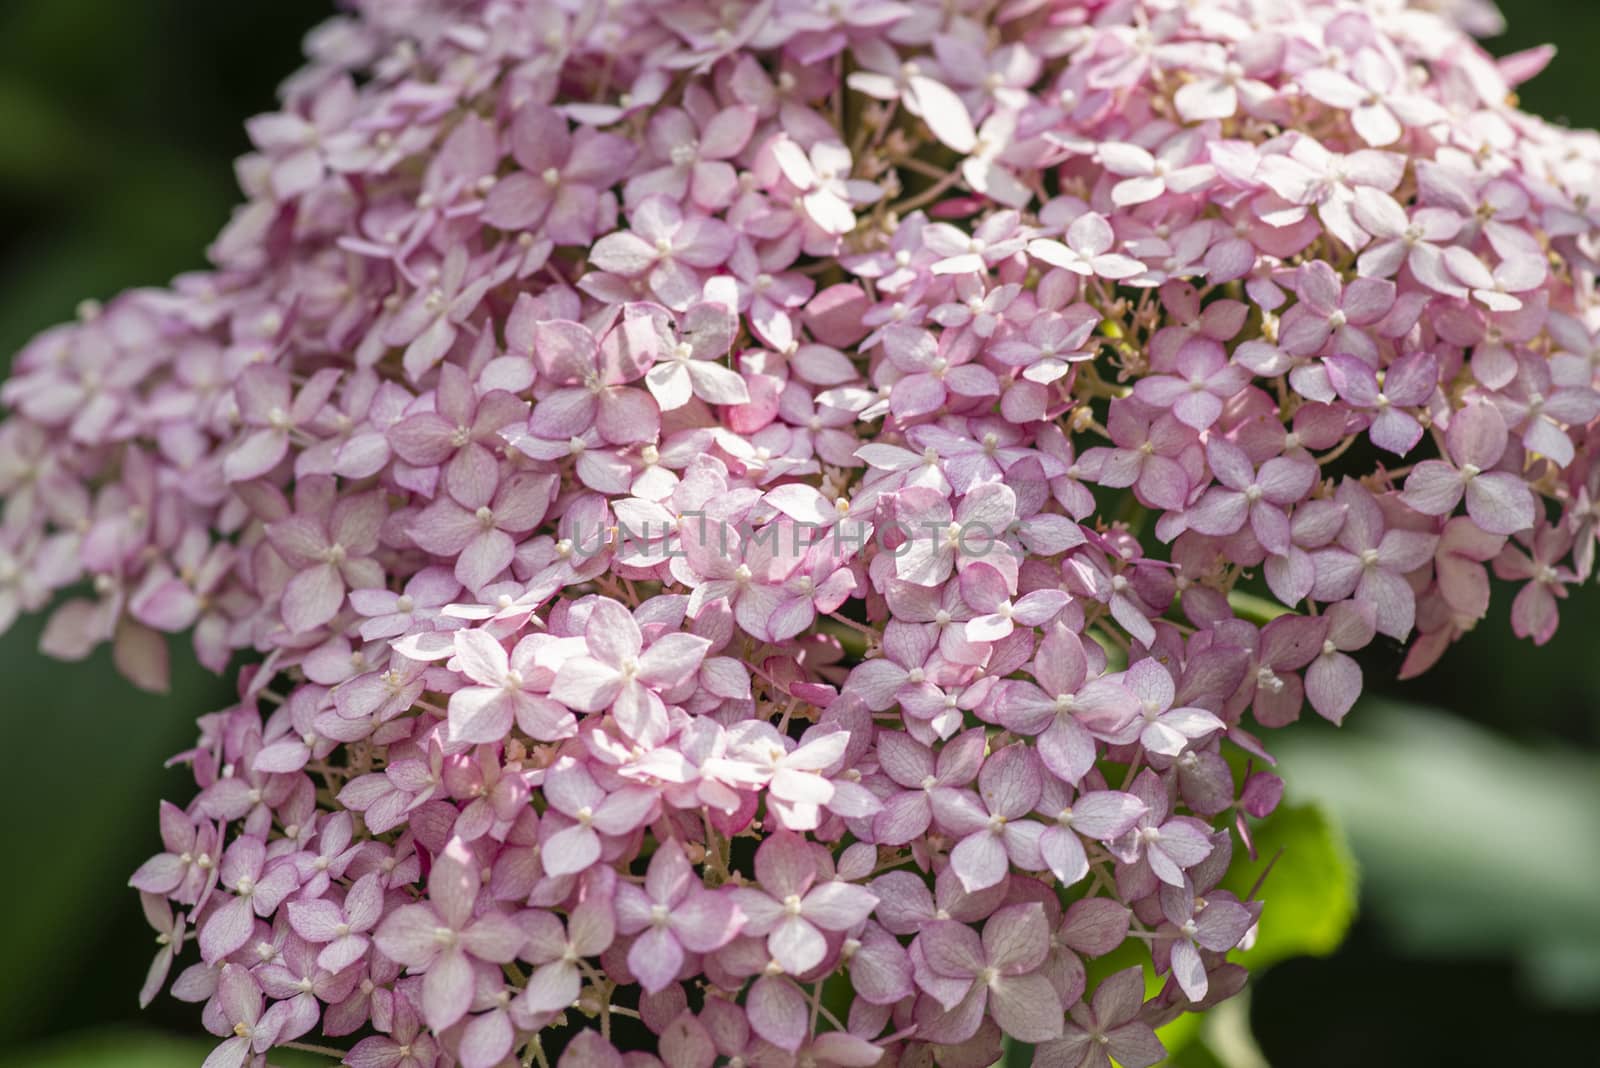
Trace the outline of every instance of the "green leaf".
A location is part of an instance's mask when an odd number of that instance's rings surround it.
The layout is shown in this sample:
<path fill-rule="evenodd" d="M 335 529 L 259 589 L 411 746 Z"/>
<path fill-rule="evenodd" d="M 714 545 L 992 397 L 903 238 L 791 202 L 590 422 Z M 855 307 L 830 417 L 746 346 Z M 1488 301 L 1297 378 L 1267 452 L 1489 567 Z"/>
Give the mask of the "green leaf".
<path fill-rule="evenodd" d="M 1357 866 L 1341 828 L 1328 810 L 1319 804 L 1283 805 L 1252 829 L 1259 859 L 1255 864 L 1239 856 L 1221 885 L 1244 899 L 1270 863 L 1271 867 L 1255 896 L 1265 904 L 1253 947 L 1229 956 L 1254 972 L 1291 956 L 1328 956 L 1342 943 L 1357 909 Z"/>

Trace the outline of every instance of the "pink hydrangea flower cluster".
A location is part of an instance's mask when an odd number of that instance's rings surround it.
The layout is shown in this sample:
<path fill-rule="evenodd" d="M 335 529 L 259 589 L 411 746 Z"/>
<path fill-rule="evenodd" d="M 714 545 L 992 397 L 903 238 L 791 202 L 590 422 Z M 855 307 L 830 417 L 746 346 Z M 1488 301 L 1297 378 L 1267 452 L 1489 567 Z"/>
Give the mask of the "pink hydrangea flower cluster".
<path fill-rule="evenodd" d="M 1547 54 L 1491 59 L 1461 29 L 1490 17 L 1480 5 L 1369 0 L 733 0 L 594 4 L 572 0 L 359 0 L 313 35 L 279 112 L 254 118 L 239 174 L 248 199 L 210 249 L 214 269 L 122 296 L 33 341 L 0 392 L 0 616 L 55 607 L 44 650 L 74 660 L 106 641 L 135 683 L 162 686 L 170 633 L 218 672 L 246 651 L 235 705 L 201 719 L 192 802 L 161 809 L 162 851 L 132 877 L 163 944 L 142 997 L 171 984 L 221 1040 L 206 1068 L 237 1068 L 318 1033 L 353 1068 L 992 1064 L 1009 1035 L 1045 1066 L 1149 1066 L 1164 1054 L 1152 1028 L 1232 994 L 1245 978 L 1226 953 L 1251 936 L 1262 904 L 1216 888 L 1282 790 L 1257 732 L 1312 710 L 1337 723 L 1362 689 L 1355 653 L 1384 635 L 1419 673 L 1489 610 L 1490 573 L 1516 583 L 1514 629 L 1544 643 L 1569 586 L 1591 577 L 1599 522 L 1600 141 L 1518 113 L 1511 92 Z M 1163 982 L 1094 962 L 1130 942 Z M 654 1033 L 657 1053 L 617 1051 L 628 1028 Z"/>

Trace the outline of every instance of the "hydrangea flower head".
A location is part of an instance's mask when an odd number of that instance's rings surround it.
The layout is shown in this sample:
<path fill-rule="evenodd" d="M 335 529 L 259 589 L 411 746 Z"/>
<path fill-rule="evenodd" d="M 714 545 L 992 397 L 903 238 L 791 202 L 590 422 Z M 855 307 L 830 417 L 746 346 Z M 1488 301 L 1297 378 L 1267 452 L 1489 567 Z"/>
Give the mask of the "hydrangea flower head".
<path fill-rule="evenodd" d="M 161 850 L 131 879 L 163 944 L 140 998 L 170 986 L 221 1040 L 206 1068 L 260 1067 L 271 1049 L 315 1035 L 355 1067 L 993 1064 L 1006 1037 L 1035 1046 L 1039 1066 L 1149 1065 L 1164 1054 L 1153 1028 L 1237 992 L 1244 975 L 1227 957 L 1273 909 L 1216 889 L 1282 793 L 1261 733 L 1311 710 L 1338 723 L 1361 693 L 1358 652 L 1383 634 L 1420 673 L 1491 609 L 1490 574 L 1520 584 L 1509 608 L 1516 633 L 1547 642 L 1569 590 L 1591 578 L 1599 528 L 1600 140 L 1523 115 L 1510 101 L 1545 53 L 1493 60 L 1466 33 L 1494 20 L 1481 2 L 1065 0 L 583 4 L 558 0 L 355 0 L 314 34 L 277 112 L 250 121 L 241 206 L 211 248 L 209 269 L 119 296 L 29 343 L 0 391 L 0 623 L 48 608 L 44 651 L 72 661 L 107 643 L 134 684 L 164 686 L 168 635 L 188 633 L 201 663 L 238 674 L 237 703 L 200 720 L 192 801 L 160 809 Z M 1086 963 L 1132 942 L 1156 984 L 1134 966 L 1091 983 Z"/>

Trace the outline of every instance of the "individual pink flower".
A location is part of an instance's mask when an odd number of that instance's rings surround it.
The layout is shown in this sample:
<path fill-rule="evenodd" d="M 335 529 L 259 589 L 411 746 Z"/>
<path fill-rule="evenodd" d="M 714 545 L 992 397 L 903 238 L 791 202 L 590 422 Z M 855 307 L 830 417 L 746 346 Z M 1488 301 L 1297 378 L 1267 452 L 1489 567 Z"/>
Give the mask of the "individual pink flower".
<path fill-rule="evenodd" d="M 627 785 L 609 792 L 598 785 L 585 766 L 571 757 L 562 757 L 545 773 L 544 792 L 552 812 L 560 815 L 541 829 L 557 828 L 546 836 L 543 851 L 546 874 L 556 876 L 581 873 L 599 860 L 605 847 L 603 835 L 612 840 L 628 834 L 649 821 L 658 809 L 659 797 L 656 791 L 644 786 Z"/>
<path fill-rule="evenodd" d="M 1349 73 L 1324 67 L 1314 68 L 1299 75 L 1299 83 L 1311 97 L 1332 107 L 1347 111 L 1353 128 L 1366 143 L 1375 147 L 1383 147 L 1400 140 L 1407 126 L 1423 126 L 1443 116 L 1438 106 L 1406 91 L 1402 74 L 1386 54 L 1371 48 L 1363 48 L 1356 52 Z"/>
<path fill-rule="evenodd" d="M 1027 244 L 1028 255 L 1052 266 L 1062 268 L 1085 277 L 1100 277 L 1117 280 L 1133 277 L 1144 270 L 1144 265 L 1132 257 L 1111 251 L 1115 243 L 1115 237 L 1111 226 L 1103 216 L 1093 212 L 1084 212 L 1072 221 L 1065 232 L 1064 241 L 1048 238 L 1035 238 Z"/>
<path fill-rule="evenodd" d="M 1096 736 L 1106 739 L 1122 737 L 1139 712 L 1138 700 L 1120 681 L 1089 676 L 1094 666 L 1080 637 L 1059 624 L 1048 631 L 1040 646 L 1034 672 L 1038 685 L 1019 680 L 1009 682 L 1003 687 L 996 709 L 1000 724 L 1023 735 L 1036 736 L 1039 756 L 1051 773 L 1065 783 L 1077 785 L 1093 764 Z"/>
<path fill-rule="evenodd" d="M 534 354 L 543 380 L 560 387 L 536 400 L 527 428 L 532 436 L 562 441 L 594 428 L 605 441 L 620 444 L 654 440 L 659 430 L 659 413 L 653 400 L 645 391 L 627 386 L 646 374 L 656 350 L 656 327 L 651 317 L 621 317 L 599 340 L 585 325 L 567 320 L 542 321 L 534 327 Z"/>
<path fill-rule="evenodd" d="M 1315 658 L 1305 667 L 1305 694 L 1318 714 L 1336 724 L 1340 723 L 1354 705 L 1362 686 L 1362 668 L 1349 653 L 1367 647 L 1376 632 L 1376 611 L 1370 603 L 1351 601 L 1330 605 L 1326 614 L 1329 620 L 1327 634 Z"/>
<path fill-rule="evenodd" d="M 1346 513 L 1335 545 L 1315 551 L 1311 556 L 1317 573 L 1313 596 L 1324 603 L 1352 597 L 1375 607 L 1376 625 L 1379 632 L 1401 640 L 1411 632 L 1415 614 L 1415 596 L 1403 575 L 1425 565 L 1431 559 L 1438 537 L 1420 532 L 1387 527 L 1380 509 L 1370 493 L 1354 481 L 1345 480 L 1336 492 L 1336 499 Z"/>
<path fill-rule="evenodd" d="M 1108 421 L 1113 447 L 1096 447 L 1083 452 L 1080 469 L 1090 480 L 1111 488 L 1133 487 L 1138 498 L 1149 507 L 1175 509 L 1186 503 L 1193 482 L 1200 477 L 1198 459 L 1201 454 L 1193 429 L 1178 420 L 1172 413 L 1160 411 L 1135 399 L 1113 403 Z"/>
<path fill-rule="evenodd" d="M 374 942 L 385 955 L 415 973 L 422 973 L 421 1006 L 423 1018 L 434 1032 L 440 1031 L 459 1021 L 469 1010 L 475 983 L 473 961 L 504 964 L 516 958 L 523 945 L 524 933 L 511 918 L 488 907 L 481 908 L 480 862 L 463 843 L 454 839 L 434 860 L 428 877 L 426 902 L 403 905 L 386 916 L 374 935 Z"/>
<path fill-rule="evenodd" d="M 638 934 L 628 952 L 629 968 L 648 994 L 658 992 L 676 979 L 688 953 L 710 953 L 727 944 L 744 928 L 745 914 L 730 902 L 728 893 L 706 890 L 676 840 L 669 840 L 654 851 L 643 886 L 625 882 L 618 885 L 616 903 L 618 929 L 624 934 Z"/>
<path fill-rule="evenodd" d="M 599 239 L 588 254 L 594 267 L 628 278 L 642 278 L 660 302 L 674 309 L 685 309 L 700 290 L 702 278 L 698 272 L 721 265 L 733 251 L 734 233 L 725 223 L 705 215 L 685 214 L 676 201 L 661 195 L 647 197 L 632 209 L 629 229 L 616 231 Z"/>
<path fill-rule="evenodd" d="M 1221 415 L 1223 404 L 1248 383 L 1249 372 L 1243 367 L 1230 363 L 1223 346 L 1208 338 L 1193 338 L 1178 350 L 1172 375 L 1154 375 L 1141 379 L 1134 391 L 1138 399 L 1154 407 L 1170 411 L 1178 421 L 1197 430 L 1206 430 Z"/>
<path fill-rule="evenodd" d="M 1163 785 L 1149 769 L 1138 774 L 1128 791 L 1146 806 L 1134 827 L 1108 847 L 1119 860 L 1128 865 L 1147 865 L 1149 872 L 1167 886 L 1183 886 L 1186 870 L 1200 863 L 1212 853 L 1213 846 L 1201 822 L 1193 817 L 1172 816 L 1172 801 Z"/>
<path fill-rule="evenodd" d="M 1054 823 L 1047 826 L 1039 841 L 1040 853 L 1051 873 L 1065 886 L 1072 886 L 1089 874 L 1089 862 L 1083 844 L 1084 837 L 1105 844 L 1127 833 L 1145 811 L 1145 803 L 1131 794 L 1110 790 L 1087 790 L 1074 798 L 1071 788 L 1055 779 L 1046 779 L 1037 812 Z"/>
<path fill-rule="evenodd" d="M 820 877 L 812 846 L 793 833 L 781 832 L 769 836 L 755 852 L 755 870 L 758 886 L 735 891 L 734 902 L 746 918 L 744 934 L 765 938 L 768 952 L 787 974 L 803 976 L 823 961 L 830 949 L 824 932 L 844 932 L 867 918 L 878 898 L 866 888 L 837 879 Z"/>
<path fill-rule="evenodd" d="M 410 531 L 412 539 L 421 548 L 444 559 L 454 559 L 454 577 L 470 590 L 481 590 L 509 567 L 515 558 L 516 538 L 536 528 L 548 511 L 553 480 L 548 474 L 526 473 L 510 477 L 491 490 L 492 496 L 481 497 L 467 506 L 443 495 L 416 517 Z"/>
<path fill-rule="evenodd" d="M 536 1017 L 565 1010 L 578 1000 L 584 981 L 579 962 L 582 958 L 599 956 L 613 943 L 615 935 L 615 920 L 610 899 L 602 895 L 592 894 L 582 898 L 571 910 L 564 924 L 554 913 L 541 911 L 524 912 L 519 918 L 523 936 L 518 955 L 536 965 L 514 1007 L 520 1015 Z"/>
<path fill-rule="evenodd" d="M 1157 660 L 1150 658 L 1139 661 L 1130 667 L 1124 677 L 1123 684 L 1140 704 L 1140 718 L 1135 721 L 1140 727 L 1139 742 L 1149 752 L 1170 757 L 1177 757 L 1194 742 L 1224 728 L 1225 724 L 1213 713 L 1198 707 L 1172 707 L 1177 692 L 1171 674 Z"/>
<path fill-rule="evenodd" d="M 1207 461 L 1217 481 L 1184 516 L 1187 527 L 1208 535 L 1223 536 L 1235 533 L 1248 524 L 1256 538 L 1267 551 L 1282 555 L 1289 551 L 1291 532 L 1287 508 L 1303 500 L 1317 479 L 1317 469 L 1309 459 L 1280 456 L 1270 458 L 1255 472 L 1246 454 L 1224 438 L 1214 436 L 1207 444 Z"/>
<path fill-rule="evenodd" d="M 265 843 L 253 836 L 235 839 L 223 856 L 218 871 L 220 886 L 231 892 L 211 898 L 220 903 L 198 925 L 198 938 L 202 959 L 209 964 L 215 964 L 243 947 L 254 933 L 256 917 L 269 917 L 289 895 L 299 888 L 300 881 L 294 865 L 283 858 L 269 858 Z"/>
<path fill-rule="evenodd" d="M 239 1068 L 274 1045 L 277 1039 L 276 1029 L 262 1015 L 263 995 L 260 986 L 246 967 L 228 962 L 222 966 L 217 982 L 216 1002 L 220 1017 L 219 1024 L 227 1028 L 225 1032 L 229 1037 L 208 1055 L 201 1068 Z"/>
<path fill-rule="evenodd" d="M 458 502 L 475 506 L 486 501 L 498 479 L 495 451 L 503 445 L 498 431 L 527 417 L 527 404 L 506 390 L 490 390 L 478 396 L 465 372 L 452 363 L 440 367 L 438 383 L 434 391 L 434 411 L 422 411 L 401 419 L 387 429 L 387 438 L 395 453 L 408 464 L 421 468 L 441 468 L 440 485 Z"/>
<path fill-rule="evenodd" d="M 850 152 L 844 145 L 834 141 L 822 140 L 811 145 L 808 152 L 788 137 L 779 137 L 769 148 L 784 178 L 801 193 L 801 208 L 808 218 L 824 232 L 837 235 L 849 233 L 856 225 L 855 206 L 875 201 L 881 192 L 875 184 L 850 178 L 852 163 Z"/>
<path fill-rule="evenodd" d="M 737 171 L 731 162 L 747 146 L 757 122 L 756 108 L 746 105 L 719 109 L 696 93 L 693 111 L 680 108 L 664 108 L 652 117 L 645 139 L 661 166 L 630 178 L 625 191 L 630 204 L 657 192 L 681 200 L 687 198 L 709 211 L 727 206 L 737 192 Z"/>
<path fill-rule="evenodd" d="M 1521 535 L 1517 544 L 1508 544 L 1494 562 L 1494 572 L 1500 579 L 1525 582 L 1513 602 L 1511 616 L 1513 631 L 1518 637 L 1528 637 L 1540 646 L 1552 638 L 1558 623 L 1558 600 L 1567 597 L 1566 584 L 1576 581 L 1575 575 L 1560 563 L 1571 547 L 1571 533 L 1560 527 L 1542 524 L 1530 534 Z"/>
<path fill-rule="evenodd" d="M 1445 435 L 1448 460 L 1426 460 L 1418 463 L 1406 480 L 1404 499 L 1414 510 L 1429 515 L 1449 515 L 1465 496 L 1468 516 L 1486 533 L 1510 535 L 1534 526 L 1535 500 L 1523 479 L 1510 472 L 1494 470 L 1504 456 L 1509 440 L 1504 418 L 1490 402 L 1471 403 L 1453 416 Z"/>
<path fill-rule="evenodd" d="M 663 322 L 657 325 L 662 334 L 659 361 L 645 376 L 646 385 L 664 412 L 680 408 L 694 396 L 713 404 L 743 404 L 750 400 L 748 388 L 739 374 L 721 363 L 730 353 L 737 326 L 736 318 L 726 306 L 703 301 L 687 309 L 678 328 Z"/>
<path fill-rule="evenodd" d="M 267 525 L 268 540 L 297 572 L 284 589 L 280 608 L 285 625 L 295 632 L 308 632 L 332 620 L 344 603 L 347 589 L 383 586 L 383 569 L 371 556 L 378 546 L 379 528 L 387 510 L 380 494 L 372 493 L 331 501 L 332 481 L 321 477 L 303 481 L 297 489 L 297 503 L 304 505 L 300 511 Z M 318 510 L 331 502 L 331 511 L 323 516 Z"/>
<path fill-rule="evenodd" d="M 410 381 L 417 382 L 444 358 L 461 334 L 462 325 L 499 280 L 483 263 L 474 264 L 466 247 L 458 245 L 442 258 L 434 278 L 419 285 L 387 324 L 382 334 L 383 344 L 390 346 L 405 346 L 403 366 Z"/>
<path fill-rule="evenodd" d="M 484 221 L 505 230 L 530 230 L 539 226 L 558 244 L 586 245 L 593 240 L 600 217 L 599 202 L 603 192 L 621 177 L 636 154 L 636 147 L 622 137 L 581 126 L 574 132 L 560 111 L 531 101 L 520 108 L 511 123 L 510 150 L 520 169 L 501 178 L 490 190 L 484 204 Z"/>
<path fill-rule="evenodd" d="M 553 741 L 572 735 L 577 729 L 572 715 L 556 700 L 533 687 L 542 681 L 547 689 L 550 681 L 547 668 L 541 681 L 537 661 L 539 639 L 535 634 L 521 639 L 508 657 L 502 642 L 485 629 L 464 629 L 453 632 L 453 661 L 474 685 L 465 686 L 451 693 L 448 708 L 451 741 L 492 745 L 506 737 L 513 725 L 537 741 Z"/>
<path fill-rule="evenodd" d="M 1152 1028 L 1138 1017 L 1142 1008 L 1145 981 L 1142 969 L 1136 967 L 1123 970 L 1103 979 L 1089 1002 L 1080 1002 L 1072 1007 L 1061 1039 L 1038 1047 L 1035 1059 L 1038 1068 L 1109 1068 L 1112 1057 L 1125 1068 L 1148 1068 L 1166 1057 L 1167 1052 Z"/>
<path fill-rule="evenodd" d="M 1449 296 L 1463 296 L 1466 291 L 1445 268 L 1444 249 L 1460 232 L 1462 221 L 1453 211 L 1437 207 L 1419 207 L 1411 216 L 1383 189 L 1368 185 L 1357 189 L 1353 195 L 1352 213 L 1355 220 L 1376 241 L 1362 251 L 1358 264 L 1359 274 L 1365 278 L 1388 278 L 1396 274 L 1403 264 L 1417 280 L 1436 292 Z"/>
<path fill-rule="evenodd" d="M 959 576 L 963 599 L 977 612 L 965 625 L 966 635 L 971 642 L 997 642 L 1013 633 L 1015 626 L 1036 627 L 1047 625 L 1071 599 L 1060 589 L 1045 589 L 1032 591 L 1013 601 L 1005 577 L 995 568 L 980 562 L 967 569 Z"/>
<path fill-rule="evenodd" d="M 1111 175 L 1123 177 L 1111 189 L 1111 200 L 1121 208 L 1151 202 L 1166 193 L 1187 194 L 1203 188 L 1217 177 L 1216 169 L 1208 163 L 1198 162 L 1202 141 L 1197 131 L 1185 130 L 1167 139 L 1153 152 L 1141 146 L 1125 142 L 1111 142 L 1100 145 L 1098 151 L 1099 159 Z"/>
<path fill-rule="evenodd" d="M 191 905 L 197 903 L 216 877 L 217 865 L 221 858 L 218 830 L 210 823 L 197 823 L 179 808 L 166 802 L 159 805 L 161 838 L 166 851 L 146 861 L 130 879 L 130 885 L 144 893 L 167 895 L 180 904 Z"/>
<path fill-rule="evenodd" d="M 1385 278 L 1357 278 L 1342 288 L 1339 278 L 1327 263 L 1319 260 L 1302 265 L 1297 278 L 1299 301 L 1285 313 L 1279 331 L 1279 344 L 1285 351 L 1298 355 L 1315 355 L 1331 342 L 1335 352 L 1357 356 L 1371 364 L 1378 353 L 1369 334 L 1360 328 L 1375 326 L 1389 313 L 1396 299 L 1396 286 Z"/>
<path fill-rule="evenodd" d="M 1042 868 L 1038 841 L 1044 830 L 1041 824 L 1023 818 L 1036 807 L 1044 784 L 1037 757 L 1028 746 L 1013 744 L 988 757 L 979 773 L 977 795 L 967 791 L 945 790 L 933 794 L 934 815 L 939 826 L 960 839 L 951 850 L 950 865 L 968 892 L 981 891 L 1002 882 L 1011 866 L 1024 871 Z"/>
<path fill-rule="evenodd" d="M 1367 434 L 1374 444 L 1397 455 L 1406 455 L 1422 437 L 1422 427 L 1415 416 L 1403 409 L 1423 407 L 1438 385 L 1438 368 L 1433 356 L 1425 351 L 1402 357 L 1385 370 L 1378 371 L 1355 357 L 1336 355 L 1325 361 L 1329 378 L 1340 398 L 1353 408 L 1375 413 Z"/>
<path fill-rule="evenodd" d="M 223 463 L 223 473 L 229 481 L 246 481 L 267 474 L 289 454 L 291 431 L 317 418 L 338 383 L 339 373 L 332 369 L 319 373 L 293 394 L 290 380 L 280 367 L 257 365 L 245 369 L 234 392 L 242 421 L 254 430 L 230 451 Z"/>
<path fill-rule="evenodd" d="M 665 709 L 656 691 L 674 688 L 697 672 L 711 644 L 708 639 L 688 633 L 665 633 L 645 648 L 642 632 L 631 614 L 614 600 L 597 599 L 591 608 L 584 632 L 588 653 L 562 662 L 550 691 L 551 699 L 583 713 L 610 709 L 620 728 L 630 737 L 641 740 L 659 737 L 665 728 Z"/>
<path fill-rule="evenodd" d="M 1203 898 L 1197 898 L 1194 888 L 1187 883 L 1180 887 L 1163 886 L 1160 896 L 1162 913 L 1174 929 L 1169 949 L 1171 970 L 1185 996 L 1196 1002 L 1203 1000 L 1209 991 L 1208 970 L 1200 952 L 1223 953 L 1235 947 L 1255 923 L 1256 918 L 1250 909 L 1225 891 L 1208 891 Z"/>
<path fill-rule="evenodd" d="M 959 789 L 968 785 L 976 778 L 983 758 L 984 734 L 980 728 L 965 732 L 946 742 L 937 753 L 906 735 L 896 732 L 884 732 L 878 740 L 879 759 L 883 772 L 902 789 L 891 794 L 871 823 L 874 837 L 884 845 L 903 845 L 923 835 L 931 824 L 933 816 L 933 793 L 941 789 Z"/>
<path fill-rule="evenodd" d="M 1038 903 L 1009 905 L 995 912 L 984 925 L 982 937 L 966 925 L 948 920 L 936 921 L 923 928 L 916 941 L 918 961 L 917 982 L 943 1009 L 920 1020 L 919 1030 L 949 1044 L 963 1041 L 977 1030 L 987 1012 L 1006 1033 L 1022 1041 L 1043 1042 L 1059 1037 L 1063 1026 L 1060 997 L 1040 969 L 1048 950 L 1049 932 L 1043 908 Z"/>
<path fill-rule="evenodd" d="M 895 567 L 898 578 L 924 586 L 939 586 L 954 572 L 981 561 L 995 568 L 1005 567 L 1011 550 L 998 540 L 1015 516 L 1015 494 L 1002 484 L 985 482 L 973 487 L 953 510 L 948 500 L 932 491 L 915 488 L 902 493 L 896 520 L 908 537 L 905 549 L 896 556 Z"/>
<path fill-rule="evenodd" d="M 1000 392 L 994 373 L 974 360 L 978 353 L 976 342 L 950 331 L 938 337 L 926 330 L 896 326 L 885 330 L 883 347 L 893 367 L 905 374 L 892 385 L 890 409 L 900 419 L 907 420 L 941 410 L 952 396 L 960 398 L 990 396 Z"/>

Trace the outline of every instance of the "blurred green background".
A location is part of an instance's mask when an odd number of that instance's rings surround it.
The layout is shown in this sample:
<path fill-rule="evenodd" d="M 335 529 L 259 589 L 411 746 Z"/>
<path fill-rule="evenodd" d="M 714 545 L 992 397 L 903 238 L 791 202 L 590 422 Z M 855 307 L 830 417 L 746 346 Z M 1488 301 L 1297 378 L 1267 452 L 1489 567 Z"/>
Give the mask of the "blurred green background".
<path fill-rule="evenodd" d="M 1307 722 L 1273 738 L 1295 803 L 1322 802 L 1343 828 L 1360 868 L 1360 911 L 1348 938 L 1330 957 L 1285 960 L 1258 974 L 1247 1005 L 1209 1023 L 1182 1063 L 1233 1068 L 1600 1063 L 1600 711 L 1600 592 L 1586 589 L 1565 604 L 1559 635 L 1542 650 L 1513 641 L 1505 619 L 1509 598 L 1427 678 L 1393 684 L 1397 650 L 1375 649 L 1365 662 L 1371 699 L 1338 730 Z M 14 0 L 0 5 L 0 352 L 11 353 L 38 329 L 71 316 L 78 302 L 202 266 L 202 252 L 236 200 L 230 161 L 246 148 L 241 120 L 272 105 L 275 84 L 297 65 L 301 36 L 330 10 L 325 0 Z M 193 716 L 226 703 L 228 687 L 175 655 L 174 694 L 165 700 L 139 694 L 116 677 L 105 654 L 68 669 L 37 657 L 38 621 L 24 621 L 0 640 L 8 763 L 0 791 L 6 831 L 0 905 L 0 1068 L 176 1068 L 197 1065 L 211 1045 L 200 1036 L 197 1009 L 163 997 L 141 1014 L 134 1000 L 155 945 L 125 879 L 157 846 L 156 799 L 190 796 L 186 773 L 162 770 L 163 759 L 191 743 Z M 1600 1 L 1512 0 L 1498 52 L 1554 41 L 1562 50 L 1552 68 L 1521 92 L 1525 107 L 1575 125 L 1600 126 L 1594 57 L 1600 54 Z M 1338 903 L 1312 900 L 1302 923 L 1339 927 Z"/>

